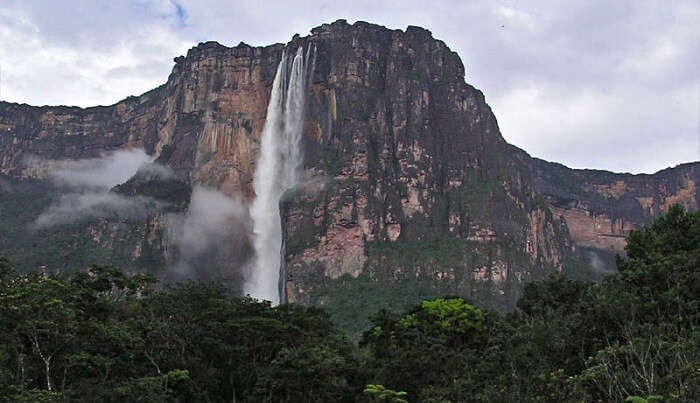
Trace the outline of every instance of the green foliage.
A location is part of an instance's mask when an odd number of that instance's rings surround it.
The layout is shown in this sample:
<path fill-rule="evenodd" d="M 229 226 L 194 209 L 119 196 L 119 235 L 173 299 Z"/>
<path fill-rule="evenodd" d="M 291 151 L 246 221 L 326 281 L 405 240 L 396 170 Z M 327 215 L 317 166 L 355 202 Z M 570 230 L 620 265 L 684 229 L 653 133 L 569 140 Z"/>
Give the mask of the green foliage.
<path fill-rule="evenodd" d="M 135 379 L 130 379 L 123 382 L 114 388 L 112 399 L 117 400 L 148 402 L 185 402 L 194 400 L 200 397 L 195 391 L 195 386 L 192 382 L 189 376 L 189 371 L 185 370 L 172 370 L 165 374 L 157 376 L 148 376 Z"/>
<path fill-rule="evenodd" d="M 270 306 L 269 302 L 233 297 L 220 285 L 195 283 L 154 285 L 153 277 L 127 274 L 112 266 L 93 266 L 87 271 L 65 276 L 42 273 L 17 273 L 0 257 L 0 401 L 137 401 L 160 402 L 211 401 L 299 402 L 352 401 L 421 402 L 549 402 L 572 401 L 685 402 L 700 400 L 700 333 L 698 327 L 700 213 L 689 214 L 675 206 L 650 226 L 630 234 L 627 259 L 618 259 L 620 273 L 606 278 L 602 283 L 587 283 L 554 276 L 525 286 L 517 309 L 507 315 L 477 308 L 462 297 L 427 296 L 442 291 L 426 286 L 420 296 L 395 290 L 379 295 L 413 307 L 379 311 L 370 317 L 358 347 L 337 329 L 325 310 L 297 305 Z M 363 275 L 357 278 L 343 277 L 334 285 L 346 289 L 345 299 L 365 299 L 367 311 L 381 301 L 371 297 L 381 284 Z M 412 253 L 434 253 L 431 248 Z"/>
<path fill-rule="evenodd" d="M 434 320 L 434 324 L 439 326 L 442 331 L 463 334 L 469 331 L 474 330 L 480 331 L 484 330 L 484 315 L 480 310 L 464 302 L 463 298 L 455 298 L 447 299 L 439 298 L 432 301 L 424 301 L 422 304 L 422 310 Z"/>
<path fill-rule="evenodd" d="M 444 293 L 437 284 L 426 278 L 411 276 L 393 283 L 391 287 L 387 287 L 383 282 L 373 279 L 366 273 L 361 273 L 357 278 L 347 274 L 337 279 L 329 281 L 328 285 L 318 284 L 311 296 L 313 304 L 322 306 L 329 312 L 334 323 L 354 340 L 358 340 L 363 331 L 370 325 L 369 317 L 378 311 L 378 306 L 394 311 L 403 311 L 426 299 L 434 298 Z M 304 279 L 305 283 L 314 284 L 313 279 Z"/>
<path fill-rule="evenodd" d="M 488 277 L 495 261 L 511 262 L 508 267 L 523 268 L 533 267 L 530 259 L 522 250 L 495 242 L 478 242 L 452 237 L 440 237 L 429 241 L 368 242 L 368 268 L 356 277 L 344 275 L 336 279 L 328 279 L 314 273 L 300 278 L 300 284 L 308 285 L 311 304 L 322 306 L 329 311 L 334 322 L 354 339 L 359 339 L 360 334 L 370 325 L 368 318 L 382 308 L 398 312 L 406 310 L 423 301 L 446 295 L 454 295 L 478 302 L 481 308 L 508 310 L 514 306 L 520 293 L 520 285 L 513 280 L 505 284 L 505 293 L 501 294 L 494 283 Z M 473 279 L 470 272 L 475 266 L 484 268 L 487 279 L 479 280 Z M 435 275 L 436 269 L 446 274 L 440 278 Z M 528 274 L 524 274 L 521 281 L 529 281 Z M 550 269 L 542 269 L 544 273 Z"/>
<path fill-rule="evenodd" d="M 433 263 L 441 267 L 448 267 L 460 264 L 471 254 L 476 252 L 480 245 L 479 243 L 453 237 L 445 237 L 429 241 L 378 242 L 378 241 L 368 243 L 368 256 L 373 256 L 380 257 L 390 264 L 413 265 L 424 263 Z"/>
<path fill-rule="evenodd" d="M 261 400 L 287 402 L 310 401 L 352 401 L 354 397 L 360 393 L 357 387 L 361 370 L 358 361 L 353 357 L 352 346 L 344 340 L 339 338 L 336 345 L 324 344 L 282 349 L 260 377 L 256 385 L 256 396 Z"/>
<path fill-rule="evenodd" d="M 376 384 L 378 385 L 368 384 L 365 388 L 363 392 L 370 397 L 374 401 L 379 402 L 402 403 L 408 403 L 408 400 L 403 398 L 408 395 L 406 392 L 387 389 L 382 385 Z"/>
<path fill-rule="evenodd" d="M 46 182 L 26 180 L 21 182 L 0 174 L 0 179 L 12 185 L 12 192 L 0 192 L 0 221 L 3 225 L 3 231 L 0 231 L 0 244 L 3 248 L 0 252 L 10 259 L 18 271 L 43 270 L 60 271 L 64 272 L 87 267 L 93 264 L 113 264 L 132 269 L 136 268 L 156 272 L 164 267 L 163 253 L 152 246 L 159 244 L 160 229 L 155 232 L 156 238 L 153 243 L 142 242 L 142 256 L 134 262 L 133 255 L 134 247 L 142 241 L 144 220 L 112 216 L 106 220 L 86 218 L 73 223 L 48 227 L 35 227 L 35 221 L 39 215 L 60 198 L 61 193 Z"/>
<path fill-rule="evenodd" d="M 372 328 L 363 334 L 361 345 L 366 346 L 372 353 L 371 366 L 379 368 L 376 374 L 376 381 L 391 388 L 405 391 L 412 396 L 421 396 L 421 392 L 440 384 L 442 380 L 457 379 L 464 370 L 464 360 L 468 359 L 485 340 L 484 335 L 487 319 L 482 311 L 465 302 L 462 298 L 438 298 L 430 301 L 426 301 L 410 310 L 407 314 L 396 316 L 384 310 L 372 318 Z"/>
<path fill-rule="evenodd" d="M 421 401 L 622 401 L 631 396 L 647 396 L 646 401 L 697 401 L 700 369 L 700 333 L 697 328 L 700 237 L 700 213 L 689 214 L 675 206 L 648 228 L 630 234 L 627 259 L 618 259 L 620 274 L 609 276 L 602 284 L 579 282 L 556 276 L 526 285 L 516 311 L 506 317 L 489 311 L 477 316 L 459 299 L 437 299 L 423 303 L 399 316 L 386 311 L 374 316 L 360 343 L 371 352 L 370 367 L 374 368 L 374 381 L 398 390 L 404 390 Z"/>
<path fill-rule="evenodd" d="M 53 403 L 60 402 L 61 397 L 59 393 L 52 392 L 42 389 L 38 389 L 34 388 L 30 389 L 26 389 L 12 385 L 5 391 L 4 396 L 0 395 L 0 401 L 29 403 Z"/>
<path fill-rule="evenodd" d="M 673 321 L 679 326 L 697 325 L 700 319 L 700 279 L 700 212 L 687 214 L 676 204 L 650 226 L 630 233 L 626 249 L 627 259 L 618 259 L 619 276 L 610 279 L 609 288 L 614 289 L 616 293 L 621 293 L 626 304 L 617 306 L 627 310 L 626 319 L 655 322 Z"/>
<path fill-rule="evenodd" d="M 624 400 L 625 402 L 634 403 L 660 403 L 664 401 L 664 400 L 663 396 L 655 395 L 651 395 L 646 398 L 642 398 L 637 396 L 632 396 L 628 397 Z"/>
<path fill-rule="evenodd" d="M 108 401 L 343 401 L 359 395 L 365 382 L 356 349 L 333 326 L 326 313 L 317 309 L 290 305 L 271 307 L 269 303 L 246 298 L 228 297 L 226 289 L 218 285 L 190 283 L 153 288 L 153 278 L 141 275 L 128 275 L 112 266 L 94 266 L 90 270 L 67 277 L 41 273 L 19 274 L 3 268 L 0 299 L 0 401 L 48 401 L 83 400 Z"/>
<path fill-rule="evenodd" d="M 626 259 L 618 258 L 619 275 L 607 277 L 596 299 L 599 322 L 606 323 L 602 332 L 607 342 L 586 360 L 586 368 L 573 378 L 577 388 L 584 391 L 587 397 L 608 400 L 622 400 L 630 396 L 650 396 L 661 395 L 670 401 L 682 401 L 697 400 L 700 362 L 699 301 L 700 291 L 700 212 L 688 214 L 679 206 L 674 206 L 650 226 L 631 233 L 628 238 Z"/>

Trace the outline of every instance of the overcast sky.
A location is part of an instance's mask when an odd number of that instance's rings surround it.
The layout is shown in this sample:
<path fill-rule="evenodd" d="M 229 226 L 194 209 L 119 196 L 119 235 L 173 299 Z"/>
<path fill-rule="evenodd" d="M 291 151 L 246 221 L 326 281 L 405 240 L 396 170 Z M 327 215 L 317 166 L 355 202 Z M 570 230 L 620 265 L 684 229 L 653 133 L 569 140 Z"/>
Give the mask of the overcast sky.
<path fill-rule="evenodd" d="M 60 1 L 4 0 L 0 5 L 0 32 L 1 100 L 39 105 L 85 105 L 112 104 L 129 95 L 139 94 L 165 82 L 176 57 L 198 42 L 212 39 L 230 47 L 242 41 L 255 46 L 289 41 L 295 33 L 307 35 L 312 27 L 344 17 L 350 22 L 362 20 L 400 29 L 412 24 L 425 27 L 459 54 L 466 68 L 466 81 L 482 90 L 495 113 L 504 138 L 535 156 L 579 168 L 597 168 L 624 172 L 647 173 L 700 158 L 700 1 L 585 0 L 565 1 L 305 1 L 211 1 L 203 0 Z"/>

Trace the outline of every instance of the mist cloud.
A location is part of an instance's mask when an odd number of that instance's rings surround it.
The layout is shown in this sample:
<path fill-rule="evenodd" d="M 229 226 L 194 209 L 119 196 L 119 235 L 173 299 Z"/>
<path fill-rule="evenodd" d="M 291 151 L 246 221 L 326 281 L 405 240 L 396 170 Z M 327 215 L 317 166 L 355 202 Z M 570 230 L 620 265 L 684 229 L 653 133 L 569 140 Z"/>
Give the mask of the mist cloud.
<path fill-rule="evenodd" d="M 60 166 L 61 168 L 47 174 L 47 178 L 62 194 L 31 224 L 34 229 L 70 224 L 87 219 L 141 219 L 162 210 L 166 203 L 150 197 L 130 196 L 115 192 L 113 188 L 134 178 L 138 181 L 158 179 L 165 180 L 178 180 L 170 168 L 153 162 L 153 158 L 140 149 L 132 149 L 107 153 L 98 158 L 79 160 L 46 162 L 37 157 L 28 157 L 23 161 L 26 165 L 44 170 L 48 167 Z M 241 274 L 234 271 L 245 263 L 249 232 L 248 208 L 238 197 L 229 197 L 214 189 L 196 186 L 192 192 L 186 212 L 168 213 L 165 220 L 167 241 L 172 248 L 168 264 L 168 272 L 172 279 L 212 279 L 224 273 L 230 278 Z"/>
<path fill-rule="evenodd" d="M 73 223 L 85 219 L 114 217 L 125 218 L 139 218 L 162 206 L 162 203 L 150 198 L 138 196 L 128 197 L 109 191 L 115 186 L 126 182 L 140 170 L 154 176 L 167 176 L 172 175 L 166 167 L 151 163 L 153 159 L 140 149 L 131 149 L 107 153 L 98 158 L 80 160 L 62 161 L 58 164 L 63 167 L 48 174 L 48 180 L 64 191 L 33 223 L 34 228 L 42 228 Z M 40 160 L 33 163 L 41 164 Z"/>
<path fill-rule="evenodd" d="M 607 257 L 608 263 L 606 261 L 599 251 L 592 249 L 584 248 L 586 249 L 582 249 L 582 256 L 589 264 L 593 268 L 598 272 L 603 273 L 610 274 L 616 272 L 615 264 L 611 257 Z"/>
<path fill-rule="evenodd" d="M 48 227 L 73 223 L 84 219 L 113 217 L 126 218 L 138 218 L 147 215 L 149 211 L 153 211 L 159 204 L 151 198 L 141 197 L 128 198 L 114 193 L 71 193 L 63 195 L 45 211 L 41 213 L 34 223 L 36 228 Z"/>
<path fill-rule="evenodd" d="M 68 187 L 77 190 L 108 190 L 117 185 L 125 182 L 130 178 L 143 166 L 153 161 L 152 157 L 148 156 L 142 149 L 132 149 L 130 150 L 121 150 L 105 154 L 99 158 L 70 161 L 66 161 L 64 168 L 49 174 L 49 179 L 56 184 Z"/>
<path fill-rule="evenodd" d="M 207 271 L 215 270 L 217 256 L 228 255 L 232 260 L 239 252 L 235 249 L 235 244 L 245 242 L 248 234 L 247 219 L 248 214 L 247 209 L 239 199 L 229 197 L 218 191 L 201 187 L 194 187 L 189 207 L 185 214 L 170 214 L 167 220 L 172 243 L 176 246 L 179 255 L 176 263 L 171 266 L 171 270 L 181 276 L 193 278 L 209 277 Z"/>
<path fill-rule="evenodd" d="M 176 179 L 176 176 L 170 167 L 162 165 L 157 163 L 150 162 L 139 166 L 137 171 L 137 175 L 142 177 L 164 179 Z"/>

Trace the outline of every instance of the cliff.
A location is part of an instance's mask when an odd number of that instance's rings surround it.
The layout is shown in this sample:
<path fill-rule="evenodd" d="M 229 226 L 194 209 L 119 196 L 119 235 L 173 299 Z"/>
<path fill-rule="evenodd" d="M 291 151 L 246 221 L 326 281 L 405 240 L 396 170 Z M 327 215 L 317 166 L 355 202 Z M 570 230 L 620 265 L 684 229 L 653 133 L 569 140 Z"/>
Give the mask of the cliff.
<path fill-rule="evenodd" d="M 282 200 L 283 252 L 282 283 L 289 301 L 324 305 L 349 324 L 380 306 L 401 307 L 420 298 L 446 293 L 464 295 L 483 305 L 507 309 L 517 300 L 521 283 L 558 271 L 586 279 L 613 269 L 610 256 L 623 251 L 625 235 L 677 203 L 697 210 L 700 163 L 687 164 L 651 175 L 632 175 L 590 170 L 576 170 L 533 158 L 503 140 L 496 120 L 482 93 L 465 82 L 464 66 L 457 54 L 421 27 L 393 30 L 362 22 L 351 25 L 341 20 L 313 29 L 308 37 L 295 36 L 286 47 L 316 47 L 316 57 L 308 91 L 303 142 L 306 183 Z M 138 97 L 131 97 L 111 106 L 88 108 L 34 106 L 0 103 L 0 173 L 7 189 L 0 198 L 1 214 L 12 217 L 17 236 L 0 240 L 0 253 L 8 253 L 27 264 L 64 269 L 67 264 L 86 264 L 96 258 L 82 251 L 75 252 L 74 259 L 24 259 L 36 248 L 49 249 L 52 243 L 20 229 L 32 220 L 32 213 L 16 215 L 18 195 L 46 194 L 45 176 L 69 160 L 96 157 L 102 152 L 139 146 L 170 168 L 185 187 L 208 186 L 246 202 L 253 197 L 252 180 L 274 74 L 284 48 L 283 44 L 254 48 L 244 44 L 231 48 L 207 41 L 177 59 L 167 83 Z M 109 250 L 98 258 L 119 257 L 118 262 L 128 268 L 161 272 L 173 259 L 173 241 L 167 236 L 168 215 L 162 210 L 126 223 L 106 218 L 71 225 L 74 241 L 61 247 Z M 226 278 L 233 286 L 243 278 L 249 240 L 228 236 L 211 263 L 216 278 Z M 241 249 L 235 260 L 221 250 Z M 139 262 L 142 250 L 148 250 L 150 258 Z"/>

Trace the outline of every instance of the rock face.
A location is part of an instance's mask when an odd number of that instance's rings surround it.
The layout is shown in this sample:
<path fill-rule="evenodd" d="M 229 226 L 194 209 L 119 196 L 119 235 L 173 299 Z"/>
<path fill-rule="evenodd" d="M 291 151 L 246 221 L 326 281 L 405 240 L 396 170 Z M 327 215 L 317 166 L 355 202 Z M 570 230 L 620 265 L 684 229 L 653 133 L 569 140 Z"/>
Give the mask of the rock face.
<path fill-rule="evenodd" d="M 535 159 L 505 142 L 482 93 L 464 82 L 464 68 L 457 54 L 422 28 L 408 27 L 404 32 L 362 22 L 351 25 L 341 20 L 313 29 L 310 37 L 295 36 L 286 47 L 316 47 L 316 59 L 308 93 L 303 144 L 305 152 L 305 186 L 287 194 L 281 205 L 284 240 L 282 280 L 288 300 L 365 313 L 384 303 L 406 303 L 438 293 L 461 294 L 490 307 L 512 307 L 523 282 L 542 277 L 554 270 L 580 277 L 609 270 L 611 256 L 624 250 L 624 236 L 677 202 L 696 210 L 699 202 L 700 163 L 687 164 L 651 175 L 634 175 L 574 169 Z M 94 157 L 105 151 L 139 146 L 172 168 L 180 180 L 190 186 L 209 186 L 247 201 L 252 197 L 252 180 L 271 87 L 284 45 L 253 48 L 244 44 L 229 48 L 209 41 L 190 50 L 186 57 L 179 57 L 166 84 L 138 97 L 130 97 L 112 106 L 91 108 L 45 107 L 0 103 L 0 173 L 10 182 L 42 181 L 48 171 L 61 166 L 63 160 Z M 144 220 L 132 240 L 138 244 L 151 237 L 161 266 L 167 263 L 168 241 L 152 230 L 163 222 L 154 216 Z M 89 226 L 93 239 L 103 239 L 106 230 Z"/>
<path fill-rule="evenodd" d="M 28 229 L 38 214 L 59 197 L 58 191 L 42 181 L 50 171 L 63 167 L 68 160 L 98 157 L 105 152 L 134 147 L 142 148 L 172 169 L 180 180 L 190 187 L 199 186 L 213 187 L 228 195 L 246 199 L 252 196 L 251 183 L 271 84 L 283 49 L 283 45 L 255 48 L 242 44 L 231 49 L 210 41 L 191 49 L 185 57 L 178 57 L 167 83 L 138 97 L 130 97 L 112 106 L 87 108 L 67 107 L 39 107 L 0 102 L 0 176 L 8 191 L 0 195 L 0 216 L 12 222 L 14 234 L 0 240 L 0 253 L 6 254 L 20 267 L 44 267 L 60 270 L 86 266 L 91 263 L 115 263 L 129 269 L 162 272 L 166 265 L 174 264 L 179 258 L 168 226 L 167 211 L 159 212 L 137 222 L 111 217 L 36 231 Z M 209 278 L 224 279 L 235 291 L 242 277 L 240 270 L 249 252 L 248 241 L 240 241 L 229 248 L 247 251 L 241 255 L 218 248 L 216 262 L 205 261 L 202 267 L 214 262 L 219 267 L 202 271 L 217 274 Z M 51 238 L 67 241 L 52 243 Z M 18 180 L 26 182 L 19 187 Z M 27 190 L 19 194 L 16 189 Z"/>
<path fill-rule="evenodd" d="M 651 221 L 660 214 L 668 210 L 671 205 L 678 203 L 690 210 L 698 209 L 700 194 L 695 185 L 700 182 L 700 164 L 696 163 L 684 164 L 660 171 L 652 175 L 615 174 L 610 172 L 593 170 L 573 170 L 558 164 L 531 158 L 522 152 L 521 157 L 530 167 L 534 180 L 536 192 L 543 196 L 554 215 L 563 218 L 567 224 L 574 249 L 578 248 L 589 263 L 595 266 L 603 266 L 608 270 L 614 269 L 614 254 L 624 254 L 625 238 L 631 230 Z"/>

